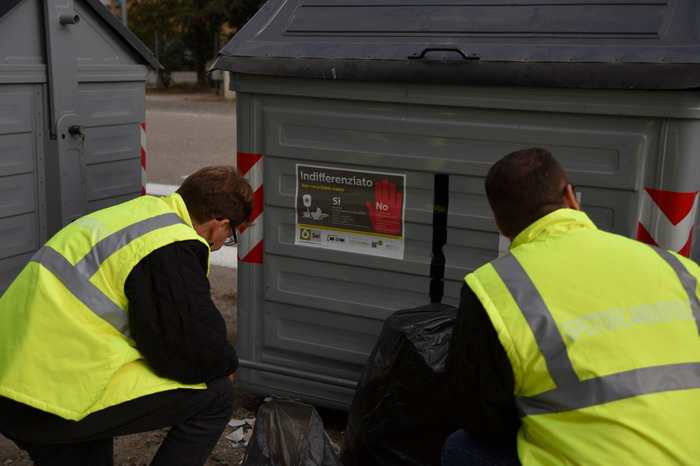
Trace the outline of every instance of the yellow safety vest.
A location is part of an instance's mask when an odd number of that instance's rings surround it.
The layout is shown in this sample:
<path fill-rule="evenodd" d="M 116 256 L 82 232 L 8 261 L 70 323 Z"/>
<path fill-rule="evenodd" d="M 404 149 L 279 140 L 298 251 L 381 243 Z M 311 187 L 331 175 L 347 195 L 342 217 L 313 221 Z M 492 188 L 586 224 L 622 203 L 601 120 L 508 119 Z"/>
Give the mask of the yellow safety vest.
<path fill-rule="evenodd" d="M 631 464 L 700 464 L 700 304 L 697 287 L 700 267 L 691 260 L 623 237 L 598 230 L 583 212 L 562 208 L 538 220 L 516 237 L 508 253 L 468 275 L 465 280 L 484 306 L 512 365 L 515 383 L 514 396 L 522 420 L 518 436 L 518 452 L 522 464 L 576 464 L 624 465 Z"/>
<path fill-rule="evenodd" d="M 176 241 L 197 240 L 207 244 L 195 231 L 182 198 L 176 193 L 164 198 L 146 196 L 84 216 L 62 229 L 37 252 L 0 299 L 0 395 L 71 420 L 78 420 L 93 412 L 143 396 L 177 388 L 205 388 L 205 384 L 187 385 L 155 375 L 146 363 L 129 334 L 128 301 L 124 291 L 124 284 L 133 267 L 152 251 Z"/>

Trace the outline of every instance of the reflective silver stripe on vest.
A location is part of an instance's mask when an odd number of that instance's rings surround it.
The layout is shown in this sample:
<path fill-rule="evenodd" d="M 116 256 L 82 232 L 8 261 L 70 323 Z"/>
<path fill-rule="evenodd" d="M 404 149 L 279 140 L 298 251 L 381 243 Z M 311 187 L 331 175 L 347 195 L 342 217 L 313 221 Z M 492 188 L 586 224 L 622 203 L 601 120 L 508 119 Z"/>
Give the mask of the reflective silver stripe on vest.
<path fill-rule="evenodd" d="M 567 348 L 556 323 L 541 295 L 521 265 L 511 252 L 491 263 L 521 310 L 532 331 L 538 346 L 545 360 L 550 375 L 557 386 L 575 383 L 579 380 L 568 355 Z"/>
<path fill-rule="evenodd" d="M 696 293 L 697 279 L 689 273 L 687 269 L 680 261 L 677 257 L 665 250 L 656 247 L 652 247 L 675 271 L 681 283 L 689 297 L 693 314 L 700 334 L 700 302 Z"/>
<path fill-rule="evenodd" d="M 145 219 L 113 233 L 101 240 L 76 264 L 76 268 L 85 276 L 90 277 L 101 267 L 102 263 L 112 255 L 132 241 L 152 231 L 174 225 L 178 223 L 186 223 L 176 214 L 172 213 L 168 213 Z"/>
<path fill-rule="evenodd" d="M 575 410 L 642 395 L 678 390 L 700 388 L 700 363 L 687 363 L 643 368 L 599 377 L 579 382 L 573 385 L 555 389 L 530 397 L 516 397 L 516 404 L 520 412 L 520 416 L 554 413 Z"/>
<path fill-rule="evenodd" d="M 44 246 L 33 256 L 31 260 L 40 264 L 48 270 L 62 282 L 63 286 L 93 312 L 110 324 L 121 333 L 129 337 L 128 315 L 115 303 L 105 295 L 102 291 L 89 281 L 89 277 L 81 274 L 67 259 L 50 247 Z"/>
<path fill-rule="evenodd" d="M 128 314 L 115 303 L 89 280 L 100 267 L 106 259 L 132 241 L 152 231 L 180 223 L 185 223 L 179 216 L 173 213 L 167 213 L 138 222 L 113 233 L 99 242 L 74 266 L 64 257 L 51 247 L 45 246 L 38 250 L 31 260 L 40 264 L 52 273 L 67 289 L 72 294 L 94 313 L 101 318 L 106 321 L 121 333 L 130 338 Z"/>
<path fill-rule="evenodd" d="M 583 381 L 579 380 L 568 355 L 566 345 L 546 304 L 527 273 L 514 255 L 510 252 L 491 263 L 513 297 L 532 331 L 540 351 L 544 358 L 549 373 L 558 388 L 530 397 L 516 397 L 516 404 L 522 416 L 570 411 L 636 396 L 667 391 L 700 388 L 700 363 L 677 364 L 644 368 L 603 376 Z M 695 279 L 675 257 L 670 254 L 659 253 L 662 258 L 666 259 L 678 274 L 685 289 L 689 294 L 697 321 L 697 297 L 695 293 Z"/>

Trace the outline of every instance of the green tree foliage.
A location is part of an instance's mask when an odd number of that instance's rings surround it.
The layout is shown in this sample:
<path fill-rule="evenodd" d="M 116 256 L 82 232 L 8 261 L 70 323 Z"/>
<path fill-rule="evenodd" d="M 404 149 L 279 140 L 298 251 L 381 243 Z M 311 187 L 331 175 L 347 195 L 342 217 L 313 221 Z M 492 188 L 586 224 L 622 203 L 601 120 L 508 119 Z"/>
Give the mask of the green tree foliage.
<path fill-rule="evenodd" d="M 207 79 L 206 75 L 208 62 L 215 57 L 218 51 L 233 35 L 221 31 L 227 30 L 238 31 L 262 6 L 266 0 L 129 0 L 128 8 L 129 27 L 145 44 L 149 45 L 165 69 L 159 73 L 159 85 L 166 88 L 171 84 L 170 75 L 172 71 L 190 69 L 196 71 L 198 84 L 205 87 Z"/>
<path fill-rule="evenodd" d="M 252 17 L 266 2 L 266 0 L 229 0 L 223 2 L 228 4 L 227 17 L 228 26 L 233 29 L 238 30 L 244 26 Z"/>

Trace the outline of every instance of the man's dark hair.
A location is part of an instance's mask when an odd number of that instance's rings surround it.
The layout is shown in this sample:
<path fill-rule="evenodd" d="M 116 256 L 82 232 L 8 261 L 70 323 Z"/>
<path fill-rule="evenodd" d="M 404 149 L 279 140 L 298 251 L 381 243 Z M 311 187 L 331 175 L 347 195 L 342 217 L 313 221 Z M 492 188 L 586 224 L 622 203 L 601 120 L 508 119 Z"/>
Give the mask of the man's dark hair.
<path fill-rule="evenodd" d="M 201 169 L 187 177 L 176 192 L 181 195 L 191 216 L 200 224 L 216 218 L 226 218 L 236 227 L 250 223 L 252 214 L 254 193 L 250 185 L 238 172 L 233 166 L 210 166 Z"/>
<path fill-rule="evenodd" d="M 513 238 L 529 225 L 546 214 L 563 207 L 567 207 L 563 194 L 568 181 L 565 171 L 546 149 L 536 147 L 521 150 L 508 154 L 492 166 L 485 179 L 485 188 L 488 200 L 495 216 L 507 234 Z"/>

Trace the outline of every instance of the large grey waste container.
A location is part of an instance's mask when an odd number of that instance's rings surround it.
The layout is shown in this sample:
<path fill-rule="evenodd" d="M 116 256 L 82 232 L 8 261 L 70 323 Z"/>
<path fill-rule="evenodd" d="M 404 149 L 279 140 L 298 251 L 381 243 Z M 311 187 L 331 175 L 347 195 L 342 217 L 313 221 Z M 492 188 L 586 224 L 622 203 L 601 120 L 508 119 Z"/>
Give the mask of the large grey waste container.
<path fill-rule="evenodd" d="M 4 291 L 35 251 L 58 229 L 83 214 L 141 195 L 143 190 L 145 137 L 145 84 L 148 68 L 160 66 L 155 58 L 137 38 L 98 0 L 3 0 L 0 4 L 0 239 L 0 294 Z"/>
<path fill-rule="evenodd" d="M 567 169 L 586 210 L 599 227 L 697 257 L 697 195 L 700 184 L 700 48 L 697 35 L 698 2 L 479 2 L 396 2 L 271 0 L 220 52 L 213 68 L 231 72 L 231 89 L 236 91 L 238 163 L 258 191 L 255 223 L 241 234 L 238 289 L 240 385 L 247 389 L 296 397 L 322 405 L 348 408 L 357 379 L 387 316 L 397 310 L 414 308 L 428 302 L 435 174 L 449 175 L 449 202 L 443 303 L 456 305 L 463 277 L 504 250 L 483 191 L 483 178 L 492 163 L 510 151 L 535 145 L 548 147 Z M 374 222 L 379 209 L 390 213 L 382 227 Z M 375 191 L 386 179 L 388 191 Z"/>

